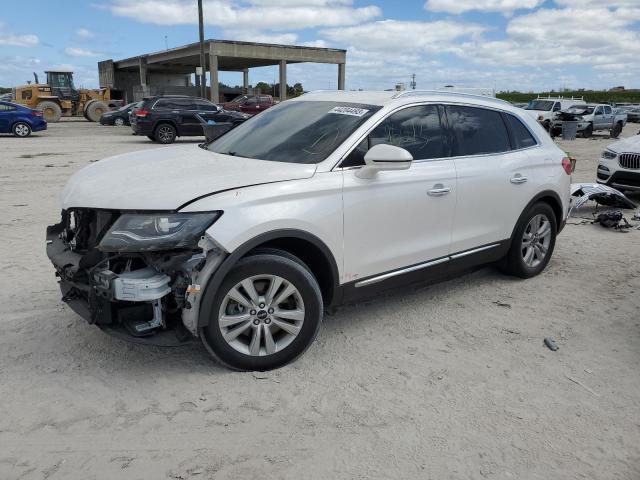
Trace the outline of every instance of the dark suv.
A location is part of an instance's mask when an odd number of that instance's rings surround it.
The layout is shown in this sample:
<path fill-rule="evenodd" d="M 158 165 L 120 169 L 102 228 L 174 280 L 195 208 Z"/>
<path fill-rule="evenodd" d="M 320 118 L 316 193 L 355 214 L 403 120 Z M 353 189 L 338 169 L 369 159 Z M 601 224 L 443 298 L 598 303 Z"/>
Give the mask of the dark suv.
<path fill-rule="evenodd" d="M 150 139 L 165 144 L 173 143 L 177 136 L 203 136 L 203 126 L 198 116 L 207 122 L 240 124 L 251 116 L 240 112 L 227 111 L 216 105 L 204 99 L 185 96 L 155 96 L 143 101 L 141 105 L 131 113 L 131 127 L 136 134 L 145 135 Z"/>

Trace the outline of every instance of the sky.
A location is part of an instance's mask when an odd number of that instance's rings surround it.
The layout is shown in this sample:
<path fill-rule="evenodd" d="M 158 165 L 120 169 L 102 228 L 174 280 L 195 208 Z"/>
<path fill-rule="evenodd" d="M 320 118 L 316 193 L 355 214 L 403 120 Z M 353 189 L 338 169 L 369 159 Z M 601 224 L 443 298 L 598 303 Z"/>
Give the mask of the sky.
<path fill-rule="evenodd" d="M 630 88 L 640 88 L 640 0 L 251 0 L 204 0 L 205 38 L 342 48 L 347 50 L 346 89 L 387 89 L 401 83 L 409 84 L 412 74 L 416 75 L 417 88 L 430 89 L 450 84 L 460 87 L 494 88 L 500 90 L 536 91 L 566 88 L 587 88 L 602 89 L 620 85 Z M 179 46 L 198 41 L 197 0 L 29 0 L 29 14 L 23 8 L 3 8 L 0 12 L 0 86 L 8 87 L 24 83 L 49 68 L 74 69 L 76 86 L 98 87 L 97 61 L 107 59 L 119 59 Z M 337 88 L 337 65 L 296 64 L 288 66 L 288 83 L 301 82 L 306 90 Z M 250 70 L 250 83 L 277 81 L 277 67 L 264 67 Z M 242 83 L 242 73 L 223 72 L 219 81 L 233 85 Z"/>

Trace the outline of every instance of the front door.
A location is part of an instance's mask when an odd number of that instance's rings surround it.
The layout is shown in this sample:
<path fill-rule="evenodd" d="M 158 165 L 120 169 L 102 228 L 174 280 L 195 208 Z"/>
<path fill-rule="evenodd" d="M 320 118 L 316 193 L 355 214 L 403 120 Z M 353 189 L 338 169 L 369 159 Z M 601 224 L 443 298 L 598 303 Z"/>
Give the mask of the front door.
<path fill-rule="evenodd" d="M 456 201 L 456 174 L 453 161 L 449 157 L 446 136 L 441 124 L 441 108 L 435 105 L 421 105 L 403 108 L 391 114 L 370 133 L 342 162 L 344 181 L 343 199 L 344 209 L 344 281 L 356 281 L 389 273 L 436 259 L 446 258 L 450 251 L 451 229 Z M 407 171 L 380 171 L 372 178 L 363 179 L 356 176 L 367 150 L 380 142 L 406 148 L 415 160 Z"/>

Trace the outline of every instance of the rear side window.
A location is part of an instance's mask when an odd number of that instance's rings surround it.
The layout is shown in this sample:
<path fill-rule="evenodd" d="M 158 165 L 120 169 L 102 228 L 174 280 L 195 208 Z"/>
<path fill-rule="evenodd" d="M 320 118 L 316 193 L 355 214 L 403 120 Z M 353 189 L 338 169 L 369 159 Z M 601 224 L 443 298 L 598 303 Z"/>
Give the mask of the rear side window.
<path fill-rule="evenodd" d="M 510 114 L 504 114 L 511 131 L 515 149 L 521 149 L 530 147 L 536 145 L 537 143 L 535 139 L 530 132 L 522 122 L 521 120 Z"/>
<path fill-rule="evenodd" d="M 476 107 L 456 106 L 451 105 L 446 107 L 448 120 L 453 130 L 454 138 L 454 156 L 463 156 L 506 152 L 512 150 L 507 129 L 500 113 L 496 111 Z"/>
<path fill-rule="evenodd" d="M 174 103 L 171 99 L 160 99 L 154 104 L 153 109 L 171 109 L 176 108 L 175 104 Z"/>
<path fill-rule="evenodd" d="M 605 114 L 611 114 L 612 112 L 612 110 L 610 106 L 605 106 L 604 108 Z"/>

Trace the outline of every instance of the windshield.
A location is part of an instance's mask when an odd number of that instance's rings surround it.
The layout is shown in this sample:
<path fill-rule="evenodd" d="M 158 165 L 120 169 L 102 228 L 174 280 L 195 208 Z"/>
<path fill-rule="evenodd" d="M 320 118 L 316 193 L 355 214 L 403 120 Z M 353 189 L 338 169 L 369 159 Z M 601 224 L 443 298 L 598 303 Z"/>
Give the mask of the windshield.
<path fill-rule="evenodd" d="M 553 101 L 535 100 L 531 100 L 528 104 L 525 109 L 527 110 L 550 111 L 552 108 L 555 102 Z"/>
<path fill-rule="evenodd" d="M 240 103 L 249 97 L 245 96 L 247 95 L 242 95 L 234 98 L 230 103 Z"/>
<path fill-rule="evenodd" d="M 381 107 L 369 105 L 340 102 L 310 101 L 292 101 L 281 103 L 263 112 L 238 126 L 206 147 L 213 152 L 255 159 L 306 164 L 316 164 L 327 158 L 340 144 Z"/>
<path fill-rule="evenodd" d="M 134 105 L 135 105 L 134 103 L 130 103 L 130 104 L 125 105 L 118 109 L 118 111 L 124 111 L 130 108 Z"/>

